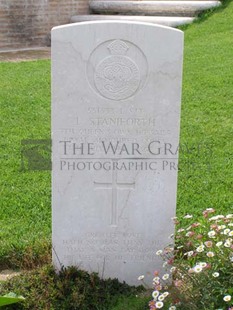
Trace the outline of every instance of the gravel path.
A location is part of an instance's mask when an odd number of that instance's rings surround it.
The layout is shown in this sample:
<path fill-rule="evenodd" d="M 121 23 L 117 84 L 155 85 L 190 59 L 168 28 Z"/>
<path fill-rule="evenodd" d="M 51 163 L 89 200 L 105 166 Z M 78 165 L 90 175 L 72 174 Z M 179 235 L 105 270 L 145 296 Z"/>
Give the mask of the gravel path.
<path fill-rule="evenodd" d="M 20 274 L 20 272 L 16 272 L 12 270 L 4 270 L 0 272 L 0 281 L 6 281 Z"/>
<path fill-rule="evenodd" d="M 27 61 L 43 59 L 50 59 L 51 57 L 51 49 L 49 48 L 37 48 L 33 49 L 29 49 L 6 51 L 0 51 L 0 62 L 16 62 Z"/>

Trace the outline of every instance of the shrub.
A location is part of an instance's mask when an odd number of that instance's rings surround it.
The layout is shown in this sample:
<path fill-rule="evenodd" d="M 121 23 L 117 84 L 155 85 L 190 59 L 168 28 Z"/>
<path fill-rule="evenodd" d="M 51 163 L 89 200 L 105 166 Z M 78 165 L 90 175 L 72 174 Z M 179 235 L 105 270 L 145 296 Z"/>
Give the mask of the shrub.
<path fill-rule="evenodd" d="M 108 310 L 117 303 L 117 299 L 122 296 L 132 296 L 143 290 L 143 287 L 136 288 L 120 282 L 116 279 L 112 280 L 104 280 L 99 278 L 95 273 L 90 274 L 74 267 L 64 268 L 57 274 L 52 266 L 46 266 L 35 271 L 28 272 L 12 279 L 4 284 L 0 289 L 0 295 L 10 290 L 21 294 L 26 298 L 23 304 L 12 305 L 11 309 L 22 309 L 53 310 L 57 309 L 61 310 L 65 309 L 74 310 Z"/>
<path fill-rule="evenodd" d="M 151 310 L 163 308 L 172 310 L 177 309 L 188 310 L 193 309 L 212 310 L 233 310 L 233 214 L 223 215 L 213 215 L 216 211 L 211 208 L 204 211 L 202 216 L 198 222 L 192 222 L 192 215 L 186 215 L 182 221 L 182 225 L 178 218 L 174 219 L 177 227 L 174 248 L 168 247 L 166 249 L 157 251 L 157 255 L 160 255 L 164 262 L 165 274 L 161 275 L 156 272 L 153 282 L 154 290 L 152 294 L 153 300 L 150 301 L 149 306 Z"/>

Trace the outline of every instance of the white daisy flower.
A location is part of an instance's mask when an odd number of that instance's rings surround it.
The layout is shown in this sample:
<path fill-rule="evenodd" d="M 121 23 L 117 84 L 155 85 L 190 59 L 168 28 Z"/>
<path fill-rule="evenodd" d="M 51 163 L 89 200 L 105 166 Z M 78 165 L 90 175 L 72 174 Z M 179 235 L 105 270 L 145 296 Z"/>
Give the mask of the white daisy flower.
<path fill-rule="evenodd" d="M 155 290 L 157 291 L 153 291 L 152 293 L 152 297 L 156 300 L 159 295 L 159 291 Z"/>
<path fill-rule="evenodd" d="M 218 216 L 214 216 L 210 218 L 209 217 L 209 221 L 217 221 L 224 218 L 224 216 L 222 215 L 216 215 Z"/>
<path fill-rule="evenodd" d="M 158 301 L 163 301 L 165 297 L 162 295 L 164 294 L 160 295 L 158 298 Z"/>
<path fill-rule="evenodd" d="M 198 251 L 199 253 L 204 251 L 204 246 L 202 245 L 200 246 L 196 249 L 197 253 Z"/>
<path fill-rule="evenodd" d="M 164 274 L 162 278 L 164 281 L 168 279 L 169 278 L 169 274 Z"/>
<path fill-rule="evenodd" d="M 217 277 L 219 277 L 219 273 L 217 272 L 215 272 L 211 275 L 216 278 Z"/>
<path fill-rule="evenodd" d="M 203 268 L 199 265 L 196 265 L 193 269 L 194 272 L 196 273 L 200 273 L 201 272 Z"/>
<path fill-rule="evenodd" d="M 212 251 L 208 252 L 207 253 L 206 255 L 210 258 L 214 257 L 215 256 L 214 252 L 210 252 Z"/>
<path fill-rule="evenodd" d="M 154 283 L 157 284 L 160 282 L 160 278 L 158 277 L 154 277 L 153 280 Z"/>
<path fill-rule="evenodd" d="M 219 225 L 218 228 L 220 230 L 227 228 L 226 227 L 226 225 Z"/>
<path fill-rule="evenodd" d="M 194 252 L 195 251 L 190 251 L 188 252 L 187 253 L 188 258 L 189 257 L 193 256 Z"/>
<path fill-rule="evenodd" d="M 193 216 L 189 214 L 188 214 L 184 216 L 184 219 L 189 219 L 193 218 Z"/>
<path fill-rule="evenodd" d="M 223 233 L 226 235 L 228 235 L 230 231 L 230 229 L 228 228 L 226 229 L 224 229 Z"/>
<path fill-rule="evenodd" d="M 227 240 L 224 244 L 225 247 L 229 248 L 231 245 L 232 244 L 228 241 Z"/>
<path fill-rule="evenodd" d="M 214 238 L 216 234 L 217 233 L 213 230 L 208 232 L 208 236 L 211 238 Z"/>
<path fill-rule="evenodd" d="M 197 264 L 203 268 L 204 268 L 208 265 L 207 264 L 206 262 L 201 262 Z"/>
<path fill-rule="evenodd" d="M 231 296 L 229 295 L 225 295 L 227 296 L 224 296 L 223 300 L 227 302 L 230 301 L 231 301 Z"/>
<path fill-rule="evenodd" d="M 156 307 L 157 308 L 159 309 L 162 308 L 164 304 L 163 303 L 162 301 L 158 301 L 158 303 L 157 301 L 155 305 Z"/>
<path fill-rule="evenodd" d="M 140 281 L 144 279 L 144 275 L 142 275 L 138 277 L 139 282 Z"/>

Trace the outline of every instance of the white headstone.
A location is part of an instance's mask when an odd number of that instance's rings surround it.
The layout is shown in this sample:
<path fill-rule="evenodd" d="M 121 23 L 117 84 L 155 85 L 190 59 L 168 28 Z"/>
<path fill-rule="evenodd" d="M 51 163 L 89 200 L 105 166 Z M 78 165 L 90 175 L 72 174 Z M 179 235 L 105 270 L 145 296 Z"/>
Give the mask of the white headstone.
<path fill-rule="evenodd" d="M 171 28 L 144 23 L 107 21 L 103 22 L 88 22 L 57 27 L 52 30 L 52 129 L 53 151 L 53 182 L 52 186 L 53 206 L 53 261 L 56 267 L 74 265 L 91 272 L 97 272 L 105 278 L 117 278 L 130 284 L 140 285 L 137 279 L 140 274 L 150 275 L 147 280 L 149 285 L 155 269 L 160 269 L 162 262 L 155 252 L 169 243 L 168 237 L 174 229 L 171 219 L 176 211 L 177 169 L 177 149 L 179 142 L 179 133 L 183 44 L 183 32 Z"/>

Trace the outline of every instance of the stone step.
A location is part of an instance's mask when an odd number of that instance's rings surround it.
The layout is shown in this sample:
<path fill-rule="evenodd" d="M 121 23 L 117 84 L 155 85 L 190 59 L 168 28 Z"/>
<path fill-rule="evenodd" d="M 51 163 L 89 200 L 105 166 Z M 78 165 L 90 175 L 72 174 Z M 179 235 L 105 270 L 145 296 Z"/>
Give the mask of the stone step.
<path fill-rule="evenodd" d="M 90 3 L 90 8 L 92 12 L 102 14 L 111 14 L 136 15 L 143 15 L 166 16 L 193 16 L 197 15 L 201 11 L 215 7 L 221 5 L 221 1 L 157 1 L 120 1 L 116 1 L 95 0 L 91 0 Z"/>
<path fill-rule="evenodd" d="M 213 0 L 189 0 L 192 1 L 196 1 L 194 2 L 201 1 L 215 1 Z M 189 1 L 187 0 L 166 0 L 169 1 L 173 1 L 171 2 L 176 1 L 176 2 L 179 1 L 185 2 L 183 1 Z M 146 0 L 149 1 L 154 1 L 158 2 L 163 1 L 167 1 L 165 0 Z M 104 2 L 108 2 L 110 0 L 101 0 Z M 122 1 L 122 2 L 126 0 L 114 0 L 116 1 L 120 1 L 118 2 Z M 138 1 L 139 2 L 144 0 L 132 0 L 134 1 Z M 96 1 L 94 0 L 89 0 L 92 1 Z"/>
<path fill-rule="evenodd" d="M 121 15 L 77 15 L 79 16 L 74 16 L 70 19 L 72 23 L 88 21 L 109 20 L 120 20 L 127 21 L 146 22 L 153 23 L 171 27 L 176 27 L 185 24 L 189 24 L 195 19 L 191 17 L 174 17 L 168 16 L 170 17 L 164 16 L 135 16 L 129 15 L 131 16 Z"/>

